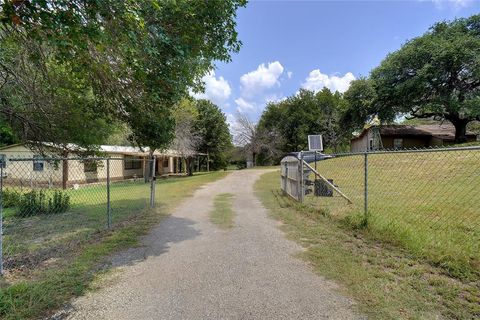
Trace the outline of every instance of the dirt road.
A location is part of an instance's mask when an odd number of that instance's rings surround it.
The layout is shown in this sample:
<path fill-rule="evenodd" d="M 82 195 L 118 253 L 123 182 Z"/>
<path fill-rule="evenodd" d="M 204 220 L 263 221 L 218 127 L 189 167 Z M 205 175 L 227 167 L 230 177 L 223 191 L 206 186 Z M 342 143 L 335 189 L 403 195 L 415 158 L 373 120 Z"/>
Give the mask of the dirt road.
<path fill-rule="evenodd" d="M 335 291 L 335 285 L 314 274 L 306 264 L 292 255 L 303 249 L 295 243 L 286 239 L 274 220 L 267 217 L 267 213 L 253 193 L 254 181 L 265 171 L 257 170 L 244 170 L 234 172 L 222 180 L 206 185 L 181 205 L 143 240 L 144 247 L 127 250 L 113 259 L 113 264 L 123 270 L 114 282 L 73 302 L 68 319 L 289 319 L 349 319 L 358 318 L 352 307 L 353 303 Z M 212 201 L 215 195 L 226 192 L 234 194 L 235 228 L 225 231 L 219 229 L 209 221 L 208 215 L 212 208 Z"/>

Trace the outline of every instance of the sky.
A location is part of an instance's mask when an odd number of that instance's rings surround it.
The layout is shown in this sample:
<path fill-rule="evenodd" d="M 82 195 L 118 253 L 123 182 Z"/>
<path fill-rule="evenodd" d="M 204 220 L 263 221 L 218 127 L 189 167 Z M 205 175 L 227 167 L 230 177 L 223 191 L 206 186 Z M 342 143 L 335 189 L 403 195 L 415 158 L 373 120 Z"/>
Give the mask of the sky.
<path fill-rule="evenodd" d="M 431 25 L 437 22 L 480 13 L 480 0 L 340 1 L 290 1 L 251 1 L 237 12 L 237 29 L 243 45 L 239 53 L 233 54 L 231 63 L 217 63 L 216 70 L 203 78 L 206 89 L 204 93 L 193 95 L 197 98 L 206 98 L 218 105 L 226 115 L 232 128 L 236 112 L 244 112 L 254 123 L 258 120 L 267 103 L 271 101 L 279 101 L 296 93 L 301 88 L 317 91 L 327 86 L 332 91 L 343 92 L 347 90 L 351 81 L 362 76 L 368 76 L 371 69 L 377 66 L 387 54 L 400 48 L 403 43 L 426 32 Z"/>

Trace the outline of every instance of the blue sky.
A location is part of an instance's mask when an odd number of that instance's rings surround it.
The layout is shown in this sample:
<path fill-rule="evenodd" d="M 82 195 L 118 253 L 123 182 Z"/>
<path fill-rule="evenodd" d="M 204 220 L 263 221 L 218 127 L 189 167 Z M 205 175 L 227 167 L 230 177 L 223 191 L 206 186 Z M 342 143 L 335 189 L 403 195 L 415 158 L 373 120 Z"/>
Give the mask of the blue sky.
<path fill-rule="evenodd" d="M 317 91 L 325 86 L 332 90 L 345 91 L 352 79 L 368 75 L 370 70 L 379 64 L 388 53 L 396 50 L 407 40 L 422 34 L 436 22 L 480 13 L 480 0 L 428 0 L 386 1 L 251 1 L 246 7 L 239 10 L 237 18 L 239 37 L 243 44 L 240 52 L 232 57 L 233 61 L 227 64 L 219 63 L 214 73 L 204 77 L 206 92 L 195 96 L 209 99 L 221 107 L 227 115 L 229 122 L 233 124 L 235 112 L 240 111 L 247 114 L 253 121 L 257 120 L 268 101 L 280 100 L 296 93 L 301 87 Z"/>

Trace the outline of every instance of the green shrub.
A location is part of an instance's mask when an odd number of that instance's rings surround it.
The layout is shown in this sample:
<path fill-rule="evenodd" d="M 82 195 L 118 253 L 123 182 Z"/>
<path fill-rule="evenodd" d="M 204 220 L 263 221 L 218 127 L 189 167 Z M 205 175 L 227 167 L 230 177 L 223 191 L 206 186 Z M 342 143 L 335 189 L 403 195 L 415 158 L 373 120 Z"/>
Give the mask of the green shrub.
<path fill-rule="evenodd" d="M 70 196 L 60 191 L 56 190 L 53 195 L 53 196 L 54 197 L 49 199 L 49 213 L 62 213 L 67 211 L 70 207 Z"/>
<path fill-rule="evenodd" d="M 48 195 L 42 190 L 39 191 L 33 190 L 29 192 L 21 195 L 16 214 L 21 217 L 45 214 L 52 214 L 66 212 L 70 207 L 70 196 L 61 191 L 56 190 L 52 195 Z"/>
<path fill-rule="evenodd" d="M 13 189 L 4 189 L 3 192 L 3 207 L 6 208 L 18 206 L 20 199 L 21 194 L 17 191 Z"/>

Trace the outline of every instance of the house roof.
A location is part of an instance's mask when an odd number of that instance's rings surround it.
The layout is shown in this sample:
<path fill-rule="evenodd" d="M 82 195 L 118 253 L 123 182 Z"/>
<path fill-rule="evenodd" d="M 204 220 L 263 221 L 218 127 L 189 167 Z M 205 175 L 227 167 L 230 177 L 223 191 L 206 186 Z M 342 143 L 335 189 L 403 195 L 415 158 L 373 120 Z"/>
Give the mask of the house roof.
<path fill-rule="evenodd" d="M 143 148 L 128 146 L 104 145 L 100 145 L 98 151 L 110 154 L 122 154 L 131 155 L 144 156 L 149 155 L 150 148 L 147 147 Z M 159 156 L 182 156 L 202 155 L 204 154 L 193 152 L 181 152 L 174 150 L 169 149 L 162 151 L 155 150 L 154 155 Z M 73 152 L 80 151 L 84 149 L 74 144 L 69 144 L 65 147 Z M 17 146 L 24 144 L 19 143 L 17 144 L 1 147 L 0 146 L 0 150 L 5 150 Z M 45 146 L 55 148 L 55 145 L 51 143 L 44 143 Z"/>
<path fill-rule="evenodd" d="M 435 124 L 413 125 L 384 125 L 380 126 L 380 134 L 383 136 L 397 136 L 436 137 L 448 141 L 453 141 L 455 138 L 455 128 L 452 124 L 448 123 L 443 123 L 441 124 Z M 350 140 L 356 140 L 361 138 L 369 131 L 371 127 L 370 127 L 363 130 L 360 135 Z M 467 132 L 466 135 L 469 136 L 475 136 L 475 134 L 471 132 Z"/>

